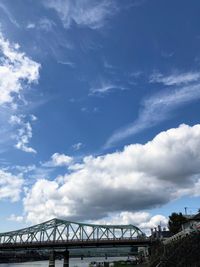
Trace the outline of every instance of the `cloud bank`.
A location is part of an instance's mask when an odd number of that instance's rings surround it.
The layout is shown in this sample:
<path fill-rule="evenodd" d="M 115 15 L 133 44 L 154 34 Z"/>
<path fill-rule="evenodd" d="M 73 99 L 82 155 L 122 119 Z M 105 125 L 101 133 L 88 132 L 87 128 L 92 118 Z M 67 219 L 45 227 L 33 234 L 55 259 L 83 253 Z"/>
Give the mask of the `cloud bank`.
<path fill-rule="evenodd" d="M 185 125 L 181 125 L 180 127 L 168 130 L 159 134 L 151 141 L 143 145 L 139 144 L 133 144 L 125 147 L 123 151 L 96 157 L 90 156 L 83 158 L 82 163 L 78 164 L 73 163 L 67 168 L 71 169 L 71 173 L 61 176 L 54 180 L 40 179 L 29 189 L 24 199 L 24 207 L 28 222 L 29 221 L 36 223 L 55 217 L 60 217 L 72 220 L 99 220 L 113 216 L 122 212 L 135 212 L 160 206 L 185 194 L 194 195 L 200 195 L 195 188 L 200 182 L 200 125 L 196 125 L 192 127 Z"/>

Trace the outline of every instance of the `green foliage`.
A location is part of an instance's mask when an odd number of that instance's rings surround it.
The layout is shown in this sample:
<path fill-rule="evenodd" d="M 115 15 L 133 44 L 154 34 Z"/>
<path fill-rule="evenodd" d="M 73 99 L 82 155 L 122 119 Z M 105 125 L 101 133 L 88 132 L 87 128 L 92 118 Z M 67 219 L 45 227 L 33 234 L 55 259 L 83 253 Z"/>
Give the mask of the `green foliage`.
<path fill-rule="evenodd" d="M 183 224 L 187 222 L 187 218 L 184 217 L 182 213 L 176 213 L 174 212 L 169 216 L 168 227 L 171 233 L 175 234 L 179 232 L 181 229 L 182 224 Z"/>

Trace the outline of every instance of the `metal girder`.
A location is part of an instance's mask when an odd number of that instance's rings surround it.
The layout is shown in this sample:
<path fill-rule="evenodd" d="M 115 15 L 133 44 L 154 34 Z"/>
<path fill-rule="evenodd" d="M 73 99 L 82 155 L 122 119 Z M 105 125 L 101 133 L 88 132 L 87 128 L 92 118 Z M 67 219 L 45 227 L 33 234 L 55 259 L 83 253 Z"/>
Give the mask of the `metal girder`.
<path fill-rule="evenodd" d="M 135 239 L 145 237 L 144 233 L 137 227 L 133 225 L 98 225 L 79 223 L 75 222 L 71 222 L 59 219 L 53 219 L 46 222 L 26 228 L 20 230 L 9 232 L 4 233 L 0 233 L 0 244 L 20 244 L 38 242 L 53 242 L 62 241 L 64 242 L 69 241 L 73 241 L 110 240 Z"/>

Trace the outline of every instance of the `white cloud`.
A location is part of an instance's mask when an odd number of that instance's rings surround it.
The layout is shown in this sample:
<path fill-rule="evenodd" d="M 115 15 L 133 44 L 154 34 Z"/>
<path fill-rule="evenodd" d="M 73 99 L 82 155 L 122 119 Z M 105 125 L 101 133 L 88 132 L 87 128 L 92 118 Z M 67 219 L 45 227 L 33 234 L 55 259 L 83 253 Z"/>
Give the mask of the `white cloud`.
<path fill-rule="evenodd" d="M 52 29 L 55 25 L 55 23 L 51 20 L 50 20 L 47 18 L 42 18 L 41 20 L 40 18 L 39 24 L 39 28 L 43 30 L 48 32 L 52 30 Z"/>
<path fill-rule="evenodd" d="M 11 44 L 8 40 L 5 39 L 0 31 L 0 120 L 1 124 L 0 137 L 0 142 L 4 150 L 5 149 L 12 144 L 14 139 L 16 142 L 15 147 L 29 153 L 35 153 L 36 151 L 28 145 L 29 142 L 32 137 L 32 127 L 31 122 L 35 121 L 36 117 L 33 115 L 27 116 L 29 115 L 18 115 L 19 106 L 22 111 L 23 106 L 28 104 L 24 98 L 24 94 L 27 88 L 33 83 L 37 83 L 39 78 L 39 73 L 40 65 L 28 57 L 22 52 L 20 52 L 20 46 L 16 43 Z"/>
<path fill-rule="evenodd" d="M 77 143 L 73 145 L 72 146 L 73 150 L 77 151 L 81 149 L 83 146 L 84 145 L 80 142 Z"/>
<path fill-rule="evenodd" d="M 99 86 L 95 86 L 91 88 L 90 89 L 90 95 L 100 95 L 108 93 L 111 91 L 118 90 L 126 90 L 128 89 L 122 86 L 118 85 L 117 85 L 113 83 L 104 81 L 99 81 L 101 82 L 97 85 Z"/>
<path fill-rule="evenodd" d="M 56 24 L 51 20 L 47 18 L 43 17 L 45 18 L 42 18 L 36 23 L 29 22 L 26 27 L 29 30 L 37 28 L 37 29 L 42 30 L 48 32 L 50 32 Z"/>
<path fill-rule="evenodd" d="M 110 70 L 116 69 L 116 67 L 108 62 L 108 61 L 104 59 L 104 63 L 103 61 L 104 65 L 104 68 Z"/>
<path fill-rule="evenodd" d="M 134 212 L 122 211 L 124 212 L 117 213 L 108 217 L 108 218 L 103 219 L 95 221 L 93 221 L 94 223 L 99 224 L 103 224 L 108 225 L 106 224 L 120 225 L 118 224 L 125 225 L 132 224 L 137 226 L 144 222 L 148 221 L 150 216 L 150 214 L 149 213 L 144 211 L 138 212 Z"/>
<path fill-rule="evenodd" d="M 89 0 L 80 0 L 82 1 L 76 0 L 44 0 L 43 2 L 46 7 L 54 9 L 56 11 L 63 23 L 64 27 L 69 28 L 75 22 L 79 26 L 88 27 L 92 29 L 97 29 L 102 27 L 105 23 L 108 18 L 112 16 L 112 14 L 116 12 L 116 8 L 112 0 L 104 0 L 100 1 L 94 0 L 93 1 Z"/>
<path fill-rule="evenodd" d="M 37 119 L 37 117 L 35 115 L 31 114 L 30 117 L 32 121 L 36 121 Z"/>
<path fill-rule="evenodd" d="M 17 201 L 19 200 L 21 191 L 22 191 L 23 179 L 19 176 L 12 175 L 12 174 L 3 170 L 0 170 L 0 200 L 5 199 L 9 199 L 13 202 Z"/>
<path fill-rule="evenodd" d="M 14 166 L 10 169 L 17 169 L 15 170 L 19 171 L 24 174 L 35 171 L 36 169 L 36 165 L 31 165 L 25 166 L 18 165 Z"/>
<path fill-rule="evenodd" d="M 9 221 L 19 222 L 20 223 L 24 221 L 24 217 L 22 216 L 18 216 L 14 214 L 11 214 L 8 218 Z"/>
<path fill-rule="evenodd" d="M 74 68 L 76 65 L 74 62 L 68 61 L 64 61 L 58 60 L 58 63 L 64 65 Z"/>
<path fill-rule="evenodd" d="M 155 215 L 151 217 L 149 215 L 150 219 L 142 222 L 141 221 L 139 227 L 145 231 L 149 230 L 150 229 L 156 228 L 159 224 L 162 228 L 167 228 L 168 226 L 168 218 L 165 217 L 165 216 L 158 214 L 159 215 Z"/>
<path fill-rule="evenodd" d="M 68 167 L 73 163 L 73 158 L 67 155 L 58 153 L 54 153 L 51 157 L 51 160 L 46 162 L 42 163 L 42 167 L 48 168 L 61 167 L 63 166 Z"/>
<path fill-rule="evenodd" d="M 24 89 L 25 83 L 28 85 L 34 82 L 37 82 L 39 77 L 39 72 L 40 64 L 37 63 L 29 58 L 23 53 L 19 51 L 19 44 L 10 44 L 8 40 L 6 40 L 0 32 L 0 51 L 1 55 L 0 68 L 0 105 L 13 102 L 15 96 L 19 96 L 20 92 Z"/>
<path fill-rule="evenodd" d="M 34 29 L 36 27 L 35 23 L 28 23 L 26 27 L 28 29 Z"/>
<path fill-rule="evenodd" d="M 91 94 L 101 94 L 108 93 L 110 91 L 117 89 L 121 90 L 125 90 L 125 88 L 117 86 L 113 84 L 105 84 L 103 85 L 101 86 L 103 87 L 95 88 L 91 88 Z"/>
<path fill-rule="evenodd" d="M 0 9 L 4 10 L 3 11 L 7 16 L 11 23 L 15 26 L 19 28 L 20 26 L 11 13 L 7 7 L 7 6 L 2 3 L 0 3 Z"/>
<path fill-rule="evenodd" d="M 64 154 L 54 153 L 51 158 L 52 160 L 53 165 L 56 166 L 67 166 L 71 164 L 73 160 L 73 158 Z"/>
<path fill-rule="evenodd" d="M 156 227 L 160 224 L 162 228 L 167 228 L 168 220 L 169 219 L 164 216 L 159 214 L 155 215 L 152 216 L 149 212 L 141 211 L 143 212 L 132 212 L 124 211 L 126 212 L 121 212 L 110 217 L 102 220 L 94 221 L 94 223 L 101 224 L 110 224 L 115 225 L 119 224 L 126 225 L 130 224 L 134 225 L 138 227 L 144 232 L 148 234 L 150 234 L 150 229 Z"/>
<path fill-rule="evenodd" d="M 199 81 L 200 79 L 200 73 L 198 72 L 194 72 L 178 73 L 174 73 L 168 76 L 166 76 L 158 72 L 157 72 L 152 75 L 151 75 L 150 79 L 150 83 L 161 83 L 168 86 L 173 85 L 187 84 L 193 82 Z"/>
<path fill-rule="evenodd" d="M 135 79 L 136 79 L 143 75 L 143 72 L 141 71 L 134 71 L 129 75 L 132 77 Z"/>
<path fill-rule="evenodd" d="M 104 146 L 104 148 L 108 148 L 112 146 L 116 143 L 130 136 L 132 136 L 146 129 L 154 126 L 160 122 L 167 119 L 172 113 L 176 108 L 189 103 L 200 99 L 200 82 L 196 82 L 198 83 L 185 85 L 184 87 L 175 87 L 154 95 L 144 101 L 142 108 L 137 120 L 132 123 L 126 127 L 120 129 L 114 132 L 108 140 Z"/>
<path fill-rule="evenodd" d="M 10 118 L 10 124 L 17 126 L 17 132 L 13 137 L 17 142 L 15 146 L 18 149 L 28 153 L 37 153 L 35 149 L 34 149 L 28 145 L 30 140 L 32 137 L 32 127 L 30 122 L 28 121 L 26 121 L 26 119 L 24 115 L 12 115 Z M 30 115 L 30 120 L 33 121 L 37 120 L 37 119 L 34 115 Z"/>
<path fill-rule="evenodd" d="M 28 192 L 24 200 L 24 207 L 28 220 L 34 222 L 39 222 L 54 217 L 64 217 L 68 219 L 79 220 L 98 220 L 110 216 L 114 213 L 129 212 L 136 212 L 143 209 L 152 208 L 166 203 L 184 194 L 194 194 L 193 190 L 197 183 L 200 183 L 200 125 L 196 125 L 192 127 L 182 124 L 179 128 L 171 129 L 158 135 L 151 141 L 143 145 L 138 144 L 126 146 L 123 151 L 96 157 L 90 156 L 84 158 L 82 163 L 77 168 L 76 164 L 71 168 L 71 172 L 53 181 L 44 179 L 38 180 Z M 147 225 L 153 224 L 154 220 Z"/>

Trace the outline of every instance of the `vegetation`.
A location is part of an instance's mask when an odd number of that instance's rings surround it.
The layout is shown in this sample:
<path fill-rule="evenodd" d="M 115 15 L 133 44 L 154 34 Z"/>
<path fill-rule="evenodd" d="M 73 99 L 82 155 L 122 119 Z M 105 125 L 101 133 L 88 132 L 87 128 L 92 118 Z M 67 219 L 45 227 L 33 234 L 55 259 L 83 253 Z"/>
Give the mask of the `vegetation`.
<path fill-rule="evenodd" d="M 187 222 L 187 218 L 182 215 L 184 214 L 180 213 L 177 213 L 173 212 L 169 217 L 168 227 L 171 233 L 175 234 L 179 232 L 181 229 L 181 225 Z"/>

